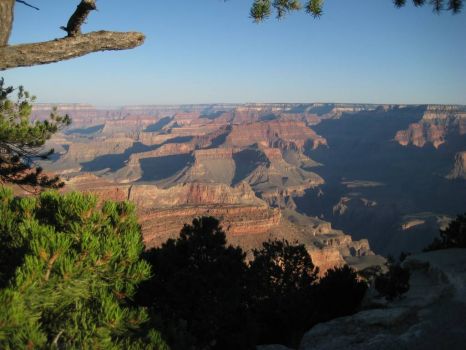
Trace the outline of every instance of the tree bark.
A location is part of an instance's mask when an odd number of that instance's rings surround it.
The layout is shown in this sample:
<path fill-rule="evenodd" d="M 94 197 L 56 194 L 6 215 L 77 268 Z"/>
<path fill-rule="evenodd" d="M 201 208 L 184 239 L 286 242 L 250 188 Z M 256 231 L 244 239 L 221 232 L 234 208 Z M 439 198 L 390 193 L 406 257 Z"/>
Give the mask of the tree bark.
<path fill-rule="evenodd" d="M 94 52 L 110 50 L 124 50 L 133 48 L 139 46 L 144 42 L 145 38 L 142 33 L 134 32 L 120 32 L 98 31 L 72 37 L 67 37 L 46 42 L 16 45 L 10 46 L 0 47 L 0 70 L 4 70 L 12 68 L 46 64 L 79 57 Z"/>
<path fill-rule="evenodd" d="M 11 32 L 13 21 L 13 19 L 15 0 L 0 0 L 0 47 L 7 46 L 8 42 Z"/>
<path fill-rule="evenodd" d="M 76 36 L 81 34 L 81 27 L 84 22 L 91 11 L 96 10 L 95 0 L 82 0 L 73 14 L 70 18 L 66 27 L 62 27 L 68 34 L 68 36 Z"/>

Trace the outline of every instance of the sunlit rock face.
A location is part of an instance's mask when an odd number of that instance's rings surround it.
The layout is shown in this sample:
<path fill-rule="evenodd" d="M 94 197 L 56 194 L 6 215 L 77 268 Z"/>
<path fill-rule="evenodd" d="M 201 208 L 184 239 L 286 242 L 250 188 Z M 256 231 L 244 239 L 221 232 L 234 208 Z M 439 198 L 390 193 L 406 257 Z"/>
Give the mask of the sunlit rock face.
<path fill-rule="evenodd" d="M 375 264 L 383 263 L 371 250 L 367 241 L 353 241 L 350 236 L 332 228 L 329 222 L 298 215 L 291 211 L 270 207 L 267 202 L 259 198 L 248 183 L 242 182 L 234 186 L 218 183 L 181 183 L 164 189 L 156 185 L 124 184 L 114 183 L 91 174 L 69 177 L 65 191 L 77 190 L 97 194 L 101 200 L 129 200 L 136 205 L 146 248 L 159 246 L 168 239 L 177 237 L 183 225 L 191 223 L 194 218 L 201 216 L 213 216 L 219 219 L 230 243 L 239 245 L 248 251 L 253 248 L 259 248 L 264 240 L 276 238 L 302 242 L 306 245 L 315 265 L 320 267 L 322 275 L 329 268 L 349 263 L 355 265 L 361 264 L 361 259 L 376 258 L 371 262 Z"/>
<path fill-rule="evenodd" d="M 455 159 L 453 168 L 447 176 L 447 179 L 456 180 L 466 180 L 466 151 L 462 151 L 464 152 L 459 152 L 455 155 Z"/>
<path fill-rule="evenodd" d="M 429 106 L 420 121 L 409 125 L 408 129 L 398 131 L 395 136 L 395 140 L 404 146 L 411 145 L 418 147 L 422 147 L 430 144 L 437 149 L 451 138 L 466 135 L 466 109 L 460 106 Z"/>

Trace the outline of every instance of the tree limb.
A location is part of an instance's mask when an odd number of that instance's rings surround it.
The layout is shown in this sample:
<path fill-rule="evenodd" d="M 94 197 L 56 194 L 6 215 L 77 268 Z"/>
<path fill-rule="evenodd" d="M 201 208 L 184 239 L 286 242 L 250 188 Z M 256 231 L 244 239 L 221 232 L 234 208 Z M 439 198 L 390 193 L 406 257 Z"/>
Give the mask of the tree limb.
<path fill-rule="evenodd" d="M 110 50 L 121 50 L 130 49 L 139 46 L 144 42 L 145 38 L 142 33 L 134 32 L 120 32 L 98 31 L 72 37 L 67 37 L 46 42 L 16 45 L 0 47 L 0 70 L 4 70 L 12 68 L 46 64 L 79 57 L 94 52 Z"/>
<path fill-rule="evenodd" d="M 81 34 L 81 27 L 87 17 L 91 11 L 96 10 L 96 5 L 95 0 L 82 0 L 75 11 L 70 18 L 68 22 L 66 27 L 62 27 L 68 34 L 68 36 L 76 36 Z"/>
<path fill-rule="evenodd" d="M 12 27 L 13 21 L 13 14 L 14 10 L 15 0 L 1 0 L 0 3 L 0 47 L 7 46 Z"/>

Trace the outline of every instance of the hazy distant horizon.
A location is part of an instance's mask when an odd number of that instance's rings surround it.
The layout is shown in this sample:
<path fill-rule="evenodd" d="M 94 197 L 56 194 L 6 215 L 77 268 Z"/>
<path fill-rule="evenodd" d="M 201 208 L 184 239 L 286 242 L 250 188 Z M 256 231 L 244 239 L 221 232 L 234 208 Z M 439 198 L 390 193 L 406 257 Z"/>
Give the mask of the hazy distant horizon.
<path fill-rule="evenodd" d="M 466 104 L 444 103 L 388 103 L 354 102 L 324 102 L 318 101 L 316 102 L 313 101 L 309 102 L 217 102 L 195 103 L 158 103 L 136 104 L 106 105 L 81 102 L 35 102 L 33 106 L 44 106 L 48 105 L 55 106 L 87 106 L 99 109 L 112 109 L 138 107 L 172 107 L 181 106 L 185 107 L 194 106 L 228 106 L 232 107 L 239 106 L 270 105 L 320 105 L 318 104 L 327 105 L 344 105 L 387 106 L 457 106 L 466 108 Z"/>

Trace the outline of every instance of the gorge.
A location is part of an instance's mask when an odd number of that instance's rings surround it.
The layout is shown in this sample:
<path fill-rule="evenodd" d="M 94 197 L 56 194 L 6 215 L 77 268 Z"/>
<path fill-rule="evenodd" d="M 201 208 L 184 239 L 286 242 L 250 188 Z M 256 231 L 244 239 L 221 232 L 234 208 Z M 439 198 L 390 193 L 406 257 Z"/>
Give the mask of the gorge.
<path fill-rule="evenodd" d="M 402 251 L 416 252 L 425 247 L 452 218 L 466 208 L 465 158 L 466 146 L 466 106 L 409 105 L 315 104 L 242 104 L 155 106 L 136 106 L 111 109 L 101 109 L 86 105 L 59 105 L 58 112 L 71 114 L 73 125 L 55 136 L 47 144 L 58 152 L 51 160 L 41 162 L 46 171 L 60 174 L 67 182 L 66 190 L 83 190 L 97 193 L 104 199 L 130 200 L 137 206 L 146 246 L 155 246 L 176 235 L 184 224 L 199 216 L 212 215 L 220 219 L 230 242 L 248 249 L 256 248 L 267 238 L 283 238 L 304 243 L 316 264 L 323 269 L 347 263 L 359 269 L 384 262 L 380 255 L 399 255 Z M 36 105 L 34 111 L 35 118 L 44 118 L 50 111 L 50 105 Z"/>

